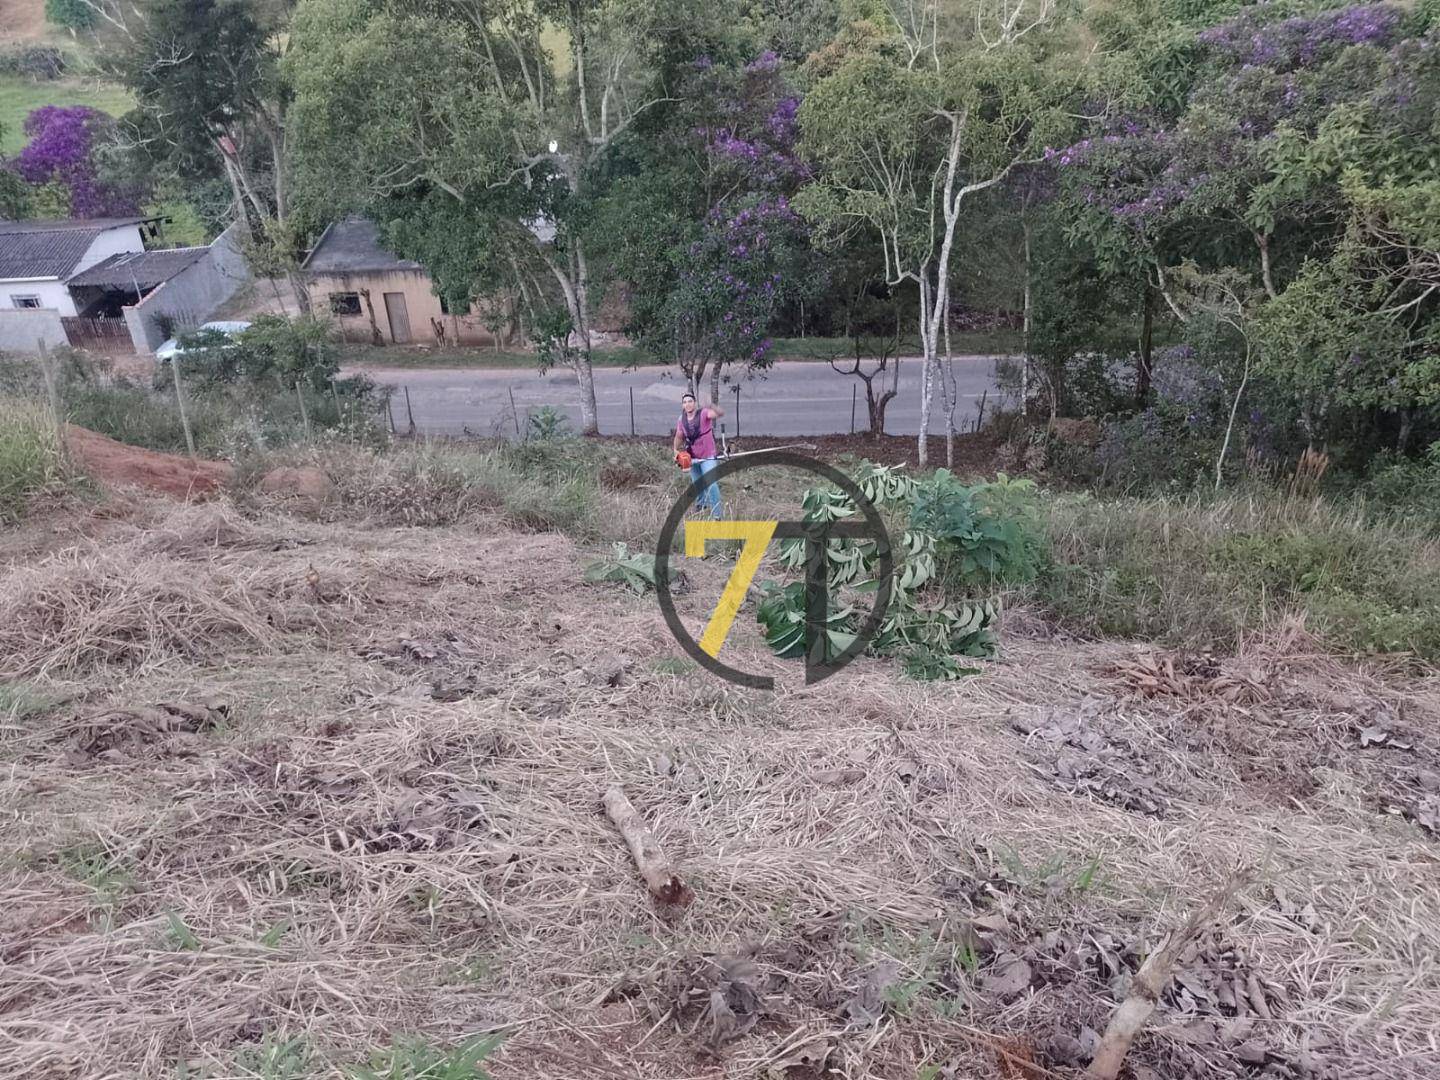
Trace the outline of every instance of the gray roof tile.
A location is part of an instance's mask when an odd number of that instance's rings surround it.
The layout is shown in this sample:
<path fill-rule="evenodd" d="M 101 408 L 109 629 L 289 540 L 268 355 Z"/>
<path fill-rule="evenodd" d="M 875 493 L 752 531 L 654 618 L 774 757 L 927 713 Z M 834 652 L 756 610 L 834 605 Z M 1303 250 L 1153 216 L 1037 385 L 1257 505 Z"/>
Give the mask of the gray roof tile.
<path fill-rule="evenodd" d="M 0 221 L 0 279 L 63 278 L 68 276 L 96 238 L 109 229 L 146 220 L 141 217 L 61 221 Z"/>

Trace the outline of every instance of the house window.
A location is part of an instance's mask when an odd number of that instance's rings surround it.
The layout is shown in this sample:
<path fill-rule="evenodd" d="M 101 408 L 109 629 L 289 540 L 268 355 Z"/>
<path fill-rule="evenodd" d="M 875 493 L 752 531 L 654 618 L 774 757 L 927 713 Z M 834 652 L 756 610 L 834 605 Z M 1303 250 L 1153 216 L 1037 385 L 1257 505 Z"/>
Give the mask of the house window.
<path fill-rule="evenodd" d="M 10 299 L 14 308 L 19 309 L 38 309 L 42 307 L 40 297 L 33 295 L 11 295 Z"/>
<path fill-rule="evenodd" d="M 334 314 L 340 316 L 357 316 L 361 314 L 361 303 L 359 294 L 354 292 L 338 292 L 329 294 L 330 311 Z"/>
<path fill-rule="evenodd" d="M 442 314 L 451 315 L 468 316 L 471 311 L 471 306 L 468 301 L 457 304 L 449 303 L 443 295 L 439 297 Z"/>

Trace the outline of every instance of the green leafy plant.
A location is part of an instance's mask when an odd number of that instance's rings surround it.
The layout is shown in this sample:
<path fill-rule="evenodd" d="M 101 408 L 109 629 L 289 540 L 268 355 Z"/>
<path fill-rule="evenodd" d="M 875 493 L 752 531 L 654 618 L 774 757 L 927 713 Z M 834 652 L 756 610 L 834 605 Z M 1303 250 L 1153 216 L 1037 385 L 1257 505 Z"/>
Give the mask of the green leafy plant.
<path fill-rule="evenodd" d="M 956 658 L 925 646 L 920 646 L 907 651 L 901 658 L 902 670 L 908 677 L 921 681 L 950 681 L 980 673 L 981 669 L 961 664 Z"/>
<path fill-rule="evenodd" d="M 871 645 L 872 652 L 890 654 L 916 648 L 977 658 L 988 658 L 994 655 L 998 642 L 992 627 L 999 610 L 992 601 L 962 602 L 946 607 L 920 607 L 905 593 L 898 591 Z"/>
<path fill-rule="evenodd" d="M 855 642 L 854 609 L 847 607 L 827 613 L 824 633 L 811 641 L 807 640 L 805 583 L 794 582 L 782 586 L 775 583 L 766 583 L 762 587 L 762 598 L 757 608 L 757 618 L 761 625 L 767 645 L 781 658 L 801 657 L 809 648 L 815 661 L 830 661 L 847 649 Z"/>
<path fill-rule="evenodd" d="M 1019 583 L 1032 580 L 1039 571 L 1043 548 L 1040 531 L 1033 514 L 1017 509 L 1025 498 L 1033 493 L 1033 482 L 1001 476 L 995 485 L 964 486 L 947 470 L 938 468 L 932 477 L 917 487 L 911 517 L 911 528 L 934 535 L 948 573 L 957 585 Z"/>
<path fill-rule="evenodd" d="M 554 441 L 570 435 L 568 420 L 564 412 L 552 406 L 546 405 L 531 411 L 528 415 L 528 438 L 544 441 Z"/>
<path fill-rule="evenodd" d="M 452 1049 L 439 1048 L 420 1038 L 400 1039 L 388 1049 L 375 1051 L 366 1065 L 349 1067 L 345 1071 L 350 1080 L 489 1080 L 489 1073 L 480 1065 L 501 1043 L 503 1036 L 492 1034 L 471 1039 Z"/>
<path fill-rule="evenodd" d="M 594 560 L 584 570 L 584 580 L 590 583 L 621 583 L 639 596 L 656 587 L 655 557 L 650 553 L 630 553 L 627 545 L 621 541 L 613 545 L 614 558 Z"/>
<path fill-rule="evenodd" d="M 894 506 L 907 502 L 913 498 L 917 482 L 900 465 L 886 466 L 863 462 L 852 477 L 865 498 L 878 507 Z"/>
<path fill-rule="evenodd" d="M 995 620 L 999 612 L 994 600 L 950 599 L 951 593 L 1005 580 L 1023 580 L 1037 572 L 1043 553 L 1031 482 L 1002 477 L 995 484 L 966 488 L 944 469 L 919 482 L 896 469 L 863 463 L 854 475 L 865 496 L 890 511 L 900 511 L 908 524 L 897 545 L 891 600 L 868 650 L 875 655 L 900 656 L 905 673 L 919 679 L 950 680 L 979 671 L 954 657 L 989 658 L 996 652 Z M 821 553 L 834 609 L 827 614 L 826 625 L 818 635 L 806 622 L 804 582 L 765 583 L 757 614 L 767 644 L 779 657 L 829 659 L 851 646 L 858 631 L 857 605 L 835 597 L 871 595 L 879 589 L 880 550 L 877 541 L 829 540 Z M 843 492 L 822 486 L 804 493 L 802 520 L 818 526 L 854 516 L 859 510 Z M 786 570 L 800 571 L 809 557 L 805 540 L 782 542 L 778 561 Z"/>
<path fill-rule="evenodd" d="M 69 876 L 90 887 L 94 892 L 97 903 L 106 908 L 113 907 L 132 891 L 135 884 L 134 877 L 125 866 L 120 856 L 97 844 L 70 847 L 59 854 L 60 867 Z"/>
<path fill-rule="evenodd" d="M 88 30 L 95 22 L 95 10 L 81 0 L 45 0 L 44 8 L 46 20 L 53 25 L 72 30 Z"/>
<path fill-rule="evenodd" d="M 312 1073 L 312 1049 L 303 1036 L 288 1039 L 268 1033 L 258 1044 L 237 1049 L 235 1056 L 235 1066 L 240 1075 L 258 1080 L 301 1080 Z"/>
<path fill-rule="evenodd" d="M 190 929 L 181 917 L 174 912 L 166 912 L 167 925 L 164 935 L 165 943 L 173 949 L 181 951 L 199 951 L 202 945 L 199 939 Z"/>

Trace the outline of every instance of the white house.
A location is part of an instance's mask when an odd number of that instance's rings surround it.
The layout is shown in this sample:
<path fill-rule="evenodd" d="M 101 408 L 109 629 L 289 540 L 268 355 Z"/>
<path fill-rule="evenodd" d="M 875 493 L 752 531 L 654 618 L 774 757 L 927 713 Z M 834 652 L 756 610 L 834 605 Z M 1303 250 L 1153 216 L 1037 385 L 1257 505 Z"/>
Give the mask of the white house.
<path fill-rule="evenodd" d="M 154 218 L 139 217 L 72 220 L 0 221 L 0 310 L 50 309 L 67 318 L 79 314 L 66 283 L 72 276 L 117 254 L 144 251 L 144 236 L 158 224 Z"/>

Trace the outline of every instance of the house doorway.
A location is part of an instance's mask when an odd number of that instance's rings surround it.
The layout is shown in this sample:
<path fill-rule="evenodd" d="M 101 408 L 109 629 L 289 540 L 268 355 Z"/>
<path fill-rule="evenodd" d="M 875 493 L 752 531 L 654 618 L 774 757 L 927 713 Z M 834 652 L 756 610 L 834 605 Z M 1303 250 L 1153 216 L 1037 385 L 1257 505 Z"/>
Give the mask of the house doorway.
<path fill-rule="evenodd" d="M 397 344 L 409 344 L 412 339 L 405 294 L 400 292 L 385 292 L 383 295 L 392 341 Z"/>

